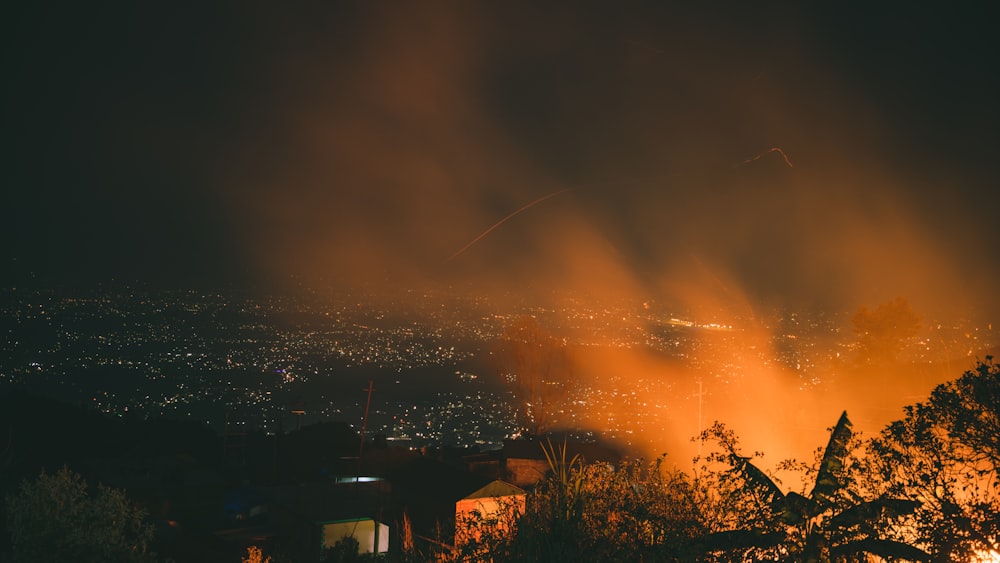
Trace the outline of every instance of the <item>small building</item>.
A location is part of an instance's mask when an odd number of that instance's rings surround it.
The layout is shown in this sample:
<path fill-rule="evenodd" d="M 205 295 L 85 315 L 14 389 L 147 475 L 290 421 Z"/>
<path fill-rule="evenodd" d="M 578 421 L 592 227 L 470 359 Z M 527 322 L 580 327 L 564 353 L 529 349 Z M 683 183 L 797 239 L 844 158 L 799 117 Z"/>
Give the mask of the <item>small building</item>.
<path fill-rule="evenodd" d="M 358 554 L 376 553 L 380 554 L 387 553 L 389 548 L 389 527 L 385 524 L 380 523 L 371 518 L 356 518 L 324 522 L 319 522 L 323 550 L 329 549 L 345 538 L 354 538 L 358 543 Z"/>
<path fill-rule="evenodd" d="M 502 461 L 501 477 L 517 486 L 531 488 L 544 478 L 551 469 L 543 448 L 550 445 L 559 451 L 565 446 L 567 461 L 577 457 L 584 464 L 598 462 L 618 463 L 622 458 L 621 453 L 608 445 L 600 443 L 588 443 L 573 441 L 554 440 L 550 443 L 535 439 L 525 440 L 505 440 L 501 451 Z"/>
<path fill-rule="evenodd" d="M 455 547 L 459 548 L 468 543 L 478 541 L 486 531 L 502 534 L 510 532 L 516 518 L 525 512 L 526 492 L 515 485 L 499 480 L 495 480 L 456 502 L 455 514 L 456 518 Z"/>
<path fill-rule="evenodd" d="M 305 562 L 322 561 L 325 551 L 347 536 L 358 541 L 358 554 L 387 552 L 393 539 L 390 527 L 381 523 L 384 514 L 389 522 L 393 513 L 390 506 L 391 488 L 386 481 L 376 477 L 329 477 L 322 481 L 270 487 L 264 490 L 269 500 L 269 509 L 266 515 L 266 529 L 288 549 L 302 556 L 296 560 Z"/>

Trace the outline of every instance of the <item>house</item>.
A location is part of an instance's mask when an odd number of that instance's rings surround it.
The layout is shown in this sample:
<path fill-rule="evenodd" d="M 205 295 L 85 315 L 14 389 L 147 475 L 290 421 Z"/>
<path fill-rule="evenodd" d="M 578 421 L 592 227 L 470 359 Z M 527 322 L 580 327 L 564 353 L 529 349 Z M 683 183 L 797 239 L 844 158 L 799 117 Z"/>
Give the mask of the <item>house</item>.
<path fill-rule="evenodd" d="M 231 527 L 216 531 L 215 536 L 228 545 L 280 545 L 295 556 L 295 561 L 316 562 L 323 560 L 325 551 L 347 536 L 357 540 L 358 554 L 373 553 L 386 553 L 389 549 L 392 529 L 381 521 L 393 521 L 395 512 L 391 505 L 392 490 L 387 482 L 378 477 L 332 476 L 320 481 L 257 488 L 248 486 L 238 487 L 227 497 L 226 512 L 230 517 Z"/>
<path fill-rule="evenodd" d="M 551 469 L 542 447 L 549 447 L 549 443 L 534 439 L 528 440 L 505 440 L 503 444 L 501 474 L 504 479 L 518 487 L 531 487 L 540 482 Z M 551 444 L 561 458 L 562 447 L 565 447 L 565 456 L 567 462 L 577 457 L 584 463 L 605 462 L 616 463 L 622 460 L 622 454 L 613 448 L 601 443 L 588 443 L 573 441 L 552 440 Z"/>
<path fill-rule="evenodd" d="M 468 543 L 478 541 L 484 533 L 504 534 L 510 532 L 517 517 L 524 513 L 526 502 L 526 491 L 514 485 L 500 480 L 495 480 L 456 502 L 455 509 L 455 547 L 460 548 Z"/>
<path fill-rule="evenodd" d="M 367 554 L 372 553 L 383 554 L 388 552 L 389 546 L 389 528 L 386 524 L 380 523 L 371 518 L 353 518 L 318 523 L 322 540 L 322 549 L 328 549 L 335 546 L 339 541 L 349 537 L 355 539 L 358 543 L 358 554 Z"/>

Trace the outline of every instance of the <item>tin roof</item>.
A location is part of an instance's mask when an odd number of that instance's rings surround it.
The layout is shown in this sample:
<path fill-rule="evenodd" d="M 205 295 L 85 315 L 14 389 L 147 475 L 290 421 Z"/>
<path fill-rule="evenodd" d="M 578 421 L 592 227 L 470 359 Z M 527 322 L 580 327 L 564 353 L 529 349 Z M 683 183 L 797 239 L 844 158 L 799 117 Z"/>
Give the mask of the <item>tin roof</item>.
<path fill-rule="evenodd" d="M 524 490 L 516 486 L 501 480 L 495 480 L 463 498 L 462 500 L 473 499 L 522 495 L 527 494 Z"/>

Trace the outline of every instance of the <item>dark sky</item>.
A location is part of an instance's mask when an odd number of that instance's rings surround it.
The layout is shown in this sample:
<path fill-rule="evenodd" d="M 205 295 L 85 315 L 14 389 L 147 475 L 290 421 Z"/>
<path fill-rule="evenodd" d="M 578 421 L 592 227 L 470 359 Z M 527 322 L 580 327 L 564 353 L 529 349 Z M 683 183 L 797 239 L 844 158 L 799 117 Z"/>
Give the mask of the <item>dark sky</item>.
<path fill-rule="evenodd" d="M 28 3 L 0 8 L 4 78 L 0 111 L 3 266 L 7 283 L 71 283 L 137 279 L 161 285 L 296 278 L 319 284 L 407 287 L 444 282 L 507 291 L 566 289 L 601 296 L 639 295 L 691 303 L 760 302 L 852 308 L 904 295 L 921 309 L 994 308 L 1000 241 L 995 226 L 1000 170 L 1000 80 L 990 19 L 976 7 L 859 9 L 844 4 L 615 2 L 207 3 Z M 567 189 L 514 217 L 452 259 L 448 259 L 496 222 L 530 202 Z"/>

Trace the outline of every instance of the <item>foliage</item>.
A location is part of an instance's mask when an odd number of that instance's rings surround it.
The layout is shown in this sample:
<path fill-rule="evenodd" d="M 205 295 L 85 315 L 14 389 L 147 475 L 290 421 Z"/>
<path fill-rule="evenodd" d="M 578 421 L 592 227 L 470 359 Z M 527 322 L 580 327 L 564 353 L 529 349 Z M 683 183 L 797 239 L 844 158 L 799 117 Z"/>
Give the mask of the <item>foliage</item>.
<path fill-rule="evenodd" d="M 701 433 L 699 440 L 715 443 L 717 448 L 699 460 L 701 464 L 696 479 L 706 491 L 705 496 L 711 500 L 706 505 L 712 507 L 711 517 L 707 519 L 709 529 L 698 541 L 698 549 L 703 559 L 714 561 L 748 561 L 765 559 L 771 549 L 785 539 L 784 526 L 780 521 L 777 502 L 784 496 L 778 485 L 750 461 L 761 454 L 755 451 L 750 457 L 741 454 L 737 437 L 733 431 L 716 421 L 712 426 Z"/>
<path fill-rule="evenodd" d="M 572 372 L 565 345 L 548 333 L 533 316 L 521 316 L 506 328 L 498 344 L 497 355 L 500 374 L 518 402 L 519 423 L 529 435 L 540 436 L 553 428 L 556 422 L 555 416 L 568 395 Z"/>
<path fill-rule="evenodd" d="M 830 430 L 829 440 L 811 465 L 789 462 L 785 467 L 801 470 L 809 485 L 790 492 L 753 462 L 758 454 L 742 455 L 735 433 L 717 422 L 701 436 L 717 446 L 691 474 L 664 470 L 662 461 L 585 465 L 550 442 L 543 449 L 550 465 L 550 475 L 531 493 L 525 514 L 515 518 L 514 532 L 481 537 L 474 549 L 456 552 L 459 560 L 524 561 L 863 561 L 867 560 L 970 561 L 1000 548 L 1000 369 L 990 358 L 958 379 L 937 387 L 926 402 L 906 407 L 904 419 L 890 424 L 876 439 L 864 444 L 855 434 L 845 411 Z"/>
<path fill-rule="evenodd" d="M 271 563 L 271 556 L 264 556 L 262 550 L 257 546 L 249 546 L 247 552 L 247 556 L 242 559 L 242 563 Z"/>
<path fill-rule="evenodd" d="M 550 469 L 550 482 L 554 485 L 551 489 L 554 502 L 554 514 L 557 518 L 556 522 L 562 523 L 569 522 L 580 516 L 582 511 L 584 475 L 582 459 L 577 454 L 567 462 L 567 445 L 565 438 L 561 448 L 557 451 L 551 440 L 547 439 L 547 446 L 543 444 L 542 449 Z"/>
<path fill-rule="evenodd" d="M 976 552 L 1000 549 L 1000 485 L 998 481 L 1000 466 L 1000 367 L 988 358 L 956 380 L 937 386 L 928 401 L 905 407 L 904 418 L 889 425 L 871 445 L 871 463 L 892 493 L 921 502 L 912 530 L 938 561 L 969 561 Z"/>
<path fill-rule="evenodd" d="M 667 561 L 690 560 L 692 543 L 703 531 L 699 494 L 686 474 L 664 469 L 662 457 L 649 463 L 639 460 L 627 461 L 615 466 L 607 463 L 582 464 L 578 458 L 567 459 L 565 443 L 561 448 L 548 444 L 544 449 L 550 464 L 550 474 L 530 495 L 525 512 L 506 529 L 515 531 L 501 534 L 480 536 L 477 546 L 468 546 L 455 557 L 461 561 Z"/>
<path fill-rule="evenodd" d="M 144 522 L 145 512 L 133 504 L 122 491 L 100 485 L 92 495 L 82 476 L 64 468 L 52 475 L 43 472 L 34 482 L 25 481 L 17 492 L 6 498 L 6 512 L 15 561 L 131 562 L 147 560 L 146 547 L 152 536 L 152 528 Z"/>
<path fill-rule="evenodd" d="M 357 539 L 352 536 L 345 536 L 328 548 L 325 551 L 323 560 L 332 563 L 344 563 L 361 561 L 363 556 L 359 552 L 359 543 Z"/>
<path fill-rule="evenodd" d="M 527 510 L 508 527 L 513 533 L 480 536 L 475 545 L 465 546 L 455 556 L 462 561 L 624 561 L 855 561 L 869 556 L 916 561 L 929 560 L 929 555 L 898 536 L 884 533 L 917 508 L 917 502 L 884 494 L 863 496 L 870 488 L 859 483 L 865 467 L 856 456 L 860 448 L 845 412 L 832 429 L 829 441 L 807 473 L 815 479 L 810 492 L 783 492 L 778 483 L 740 452 L 735 434 L 717 422 L 702 438 L 714 441 L 719 448 L 702 460 L 702 464 L 692 475 L 664 469 L 662 457 L 652 462 L 627 461 L 617 465 L 602 463 L 583 465 L 578 458 L 567 459 L 565 446 L 542 446 L 550 466 L 550 474 L 530 495 Z"/>
<path fill-rule="evenodd" d="M 715 427 L 706 434 L 706 438 L 717 436 L 722 451 L 713 454 L 714 460 L 729 463 L 728 476 L 740 485 L 727 491 L 738 500 L 729 503 L 744 520 L 742 525 L 708 534 L 703 540 L 702 547 L 706 555 L 714 554 L 722 560 L 778 560 L 809 561 L 854 560 L 868 554 L 884 558 L 901 558 L 911 560 L 929 560 L 929 555 L 902 541 L 882 537 L 880 531 L 896 518 L 913 512 L 918 504 L 908 500 L 883 496 L 865 500 L 855 485 L 857 460 L 851 452 L 858 446 L 854 441 L 850 422 L 845 411 L 831 431 L 831 437 L 815 469 L 815 483 L 809 495 L 793 492 L 783 493 L 776 482 L 752 463 L 751 458 L 740 454 L 731 435 Z"/>
<path fill-rule="evenodd" d="M 519 506 L 516 501 L 501 498 L 496 500 L 497 505 L 487 512 L 477 510 L 457 516 L 456 525 L 455 548 L 452 555 L 456 561 L 482 561 L 497 560 L 498 555 L 509 551 L 511 536 L 516 529 L 523 513 L 523 506 Z"/>

